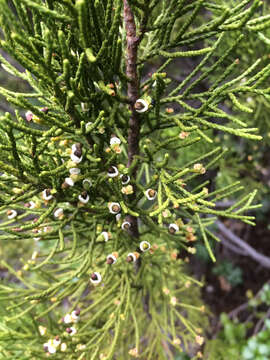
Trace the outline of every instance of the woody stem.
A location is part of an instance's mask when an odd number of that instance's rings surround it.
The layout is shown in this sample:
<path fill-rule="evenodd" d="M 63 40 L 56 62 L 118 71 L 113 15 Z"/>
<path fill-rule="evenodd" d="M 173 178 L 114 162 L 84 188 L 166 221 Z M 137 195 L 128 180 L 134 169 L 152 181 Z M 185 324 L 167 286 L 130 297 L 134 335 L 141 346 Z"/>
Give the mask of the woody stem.
<path fill-rule="evenodd" d="M 126 56 L 126 74 L 129 79 L 127 93 L 130 103 L 129 108 L 130 106 L 131 115 L 129 120 L 128 137 L 128 161 L 127 165 L 129 168 L 134 159 L 135 155 L 139 154 L 140 121 L 138 113 L 134 110 L 134 105 L 139 96 L 139 86 L 137 70 L 137 52 L 140 39 L 136 34 L 136 28 L 134 16 L 131 8 L 127 0 L 124 0 L 124 20 L 126 32 L 127 51 Z M 130 234 L 137 239 L 139 236 L 138 225 L 138 221 L 136 217 L 129 215 L 127 220 L 131 223 Z M 137 167 L 134 167 L 130 175 L 136 180 Z M 133 191 L 131 201 L 135 199 L 136 193 L 135 185 Z"/>

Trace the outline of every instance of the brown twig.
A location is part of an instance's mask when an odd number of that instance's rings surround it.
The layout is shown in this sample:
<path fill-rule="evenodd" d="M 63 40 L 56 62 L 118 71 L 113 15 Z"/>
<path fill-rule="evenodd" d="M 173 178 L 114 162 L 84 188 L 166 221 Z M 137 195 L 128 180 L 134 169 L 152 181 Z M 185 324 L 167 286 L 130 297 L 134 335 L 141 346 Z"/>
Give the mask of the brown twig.
<path fill-rule="evenodd" d="M 242 256 L 248 256 L 248 253 L 245 251 L 229 242 L 227 239 L 220 234 L 216 234 L 217 238 L 218 236 L 222 242 L 221 242 L 223 246 L 232 251 L 232 252 Z"/>
<path fill-rule="evenodd" d="M 128 83 L 128 89 L 127 94 L 131 104 L 130 105 L 131 116 L 129 120 L 128 145 L 128 166 L 130 166 L 133 160 L 134 155 L 138 154 L 139 150 L 139 143 L 140 121 L 138 114 L 134 109 L 134 105 L 139 96 L 138 78 L 136 62 L 137 60 L 137 54 L 139 42 L 139 39 L 136 34 L 136 27 L 135 23 L 134 16 L 130 7 L 127 0 L 124 0 L 124 18 L 127 37 L 126 36 L 127 43 L 126 66 L 126 76 L 131 79 Z"/>
<path fill-rule="evenodd" d="M 217 221 L 216 224 L 217 225 L 220 232 L 229 240 L 236 246 L 240 248 L 238 249 L 241 250 L 245 252 L 245 256 L 249 256 L 254 260 L 260 264 L 262 266 L 269 269 L 270 267 L 270 258 L 258 252 L 252 247 L 245 242 L 228 229 L 221 221 Z"/>
<path fill-rule="evenodd" d="M 124 0 L 124 20 L 126 32 L 127 49 L 126 60 L 126 74 L 129 79 L 127 93 L 130 104 L 129 106 L 131 114 L 129 121 L 128 138 L 128 161 L 127 166 L 130 167 L 134 159 L 135 155 L 139 155 L 140 125 L 140 119 L 139 115 L 135 110 L 134 105 L 139 96 L 139 83 L 137 69 L 137 53 L 139 44 L 143 37 L 143 35 L 147 21 L 147 17 L 144 17 L 142 27 L 140 30 L 140 36 L 137 36 L 136 31 L 136 26 L 134 16 L 131 8 L 127 0 Z M 131 225 L 129 233 L 134 239 L 139 239 L 138 220 L 136 217 L 129 215 L 128 220 Z M 149 294 L 146 294 L 143 298 L 143 306 L 147 315 L 151 320 L 151 315 L 149 311 Z M 137 167 L 134 167 L 130 175 L 136 180 Z M 135 267 L 136 272 L 138 273 L 141 263 L 140 259 L 139 257 Z M 132 202 L 136 197 L 136 188 L 134 185 L 133 190 L 134 191 L 130 199 Z"/>
<path fill-rule="evenodd" d="M 139 42 L 139 38 L 136 34 L 136 26 L 134 16 L 131 8 L 128 2 L 128 0 L 124 0 L 124 19 L 126 31 L 127 50 L 126 59 L 126 74 L 129 79 L 127 93 L 128 97 L 130 101 L 130 106 L 131 115 L 129 120 L 128 139 L 128 162 L 127 166 L 129 167 L 132 163 L 135 155 L 139 154 L 140 121 L 139 114 L 134 110 L 134 105 L 136 101 L 139 97 L 139 90 L 137 68 L 136 61 L 137 63 L 137 54 Z M 133 216 L 129 216 L 128 219 L 131 225 L 130 231 L 130 235 L 136 238 L 140 237 L 139 236 L 138 227 L 138 222 L 137 218 Z M 134 179 L 136 177 L 137 169 L 135 166 L 131 174 Z M 134 192 L 132 197 L 134 200 L 136 192 L 136 188 L 134 186 Z"/>
<path fill-rule="evenodd" d="M 270 309 L 268 309 L 265 315 L 265 316 L 262 317 L 257 323 L 254 329 L 253 334 L 254 335 L 255 335 L 259 332 L 263 330 L 264 330 L 265 326 L 265 320 L 269 318 L 270 316 Z"/>

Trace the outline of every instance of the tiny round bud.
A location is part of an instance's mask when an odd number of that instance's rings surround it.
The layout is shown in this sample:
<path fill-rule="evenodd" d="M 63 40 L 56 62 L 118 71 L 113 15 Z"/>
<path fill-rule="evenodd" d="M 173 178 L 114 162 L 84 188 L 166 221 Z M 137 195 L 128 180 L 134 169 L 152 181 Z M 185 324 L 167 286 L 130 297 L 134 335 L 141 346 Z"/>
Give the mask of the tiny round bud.
<path fill-rule="evenodd" d="M 63 322 L 66 324 L 68 324 L 72 322 L 72 318 L 70 314 L 66 314 L 64 318 L 63 317 Z"/>
<path fill-rule="evenodd" d="M 124 221 L 121 226 L 122 230 L 127 230 L 131 227 L 131 223 L 127 221 Z"/>
<path fill-rule="evenodd" d="M 60 348 L 62 352 L 65 352 L 67 348 L 67 344 L 66 343 L 62 343 Z"/>
<path fill-rule="evenodd" d="M 115 144 L 120 145 L 121 144 L 121 140 L 117 137 L 116 136 L 112 136 L 110 139 L 110 145 L 117 145 Z"/>
<path fill-rule="evenodd" d="M 170 234 L 175 234 L 178 230 L 179 232 L 179 226 L 177 224 L 173 223 L 171 225 L 170 223 L 168 230 Z"/>
<path fill-rule="evenodd" d="M 76 328 L 74 327 L 69 327 L 71 328 L 67 328 L 66 331 L 70 336 L 72 336 L 76 334 L 77 332 Z"/>
<path fill-rule="evenodd" d="M 80 193 L 82 194 L 78 196 L 79 201 L 84 204 L 88 203 L 89 199 L 89 196 L 85 190 L 84 192 Z"/>
<path fill-rule="evenodd" d="M 197 343 L 197 344 L 201 346 L 204 342 L 204 338 L 201 336 L 197 335 L 195 339 Z"/>
<path fill-rule="evenodd" d="M 126 195 L 134 194 L 133 193 L 133 187 L 132 185 L 128 185 L 126 186 L 125 186 L 121 188 L 121 192 Z"/>
<path fill-rule="evenodd" d="M 166 287 L 165 286 L 162 290 L 165 295 L 168 295 L 170 292 L 170 290 Z"/>
<path fill-rule="evenodd" d="M 37 206 L 35 202 L 31 201 L 27 204 L 29 204 L 28 208 L 29 206 L 29 209 L 33 209 L 37 207 L 35 206 Z"/>
<path fill-rule="evenodd" d="M 82 145 L 79 143 L 75 143 L 77 144 L 73 144 L 72 147 L 71 160 L 75 163 L 80 163 L 82 160 Z"/>
<path fill-rule="evenodd" d="M 175 338 L 174 340 L 173 338 L 173 344 L 176 345 L 180 345 L 181 344 L 181 340 L 179 338 Z"/>
<path fill-rule="evenodd" d="M 72 311 L 71 316 L 71 318 L 73 322 L 77 322 L 79 319 L 80 311 L 79 309 L 77 310 Z"/>
<path fill-rule="evenodd" d="M 48 342 L 43 345 L 45 351 L 51 353 L 49 354 L 54 354 L 56 351 L 56 346 L 54 344 L 52 339 L 51 338 Z"/>
<path fill-rule="evenodd" d="M 120 174 L 121 181 L 123 185 L 125 185 L 129 183 L 130 181 L 130 176 L 126 174 L 122 174 L 121 176 Z"/>
<path fill-rule="evenodd" d="M 106 263 L 110 265 L 115 264 L 117 260 L 117 253 L 113 253 L 107 256 L 107 258 Z"/>
<path fill-rule="evenodd" d="M 109 177 L 114 177 L 118 176 L 119 173 L 117 167 L 113 166 L 111 166 L 110 168 L 109 166 L 108 172 L 109 173 L 107 173 Z"/>
<path fill-rule="evenodd" d="M 30 122 L 31 121 L 32 121 L 34 115 L 33 114 L 31 111 L 27 111 L 25 114 L 26 121 Z"/>
<path fill-rule="evenodd" d="M 136 112 L 142 113 L 147 111 L 149 107 L 149 103 L 143 99 L 137 99 L 135 103 L 134 108 Z"/>
<path fill-rule="evenodd" d="M 171 305 L 176 306 L 177 302 L 177 298 L 174 296 L 172 297 L 171 297 L 170 301 Z"/>
<path fill-rule="evenodd" d="M 192 247 L 188 247 L 187 250 L 189 253 L 194 254 L 196 253 L 196 248 Z"/>
<path fill-rule="evenodd" d="M 44 190 L 43 190 L 42 194 L 42 198 L 46 201 L 48 201 L 52 199 L 53 197 L 51 193 L 51 190 L 50 189 L 46 189 Z"/>
<path fill-rule="evenodd" d="M 38 328 L 40 335 L 42 336 L 46 334 L 47 328 L 43 326 L 40 325 Z"/>
<path fill-rule="evenodd" d="M 76 351 L 80 351 L 85 349 L 86 347 L 86 345 L 84 344 L 77 344 L 76 349 Z"/>
<path fill-rule="evenodd" d="M 197 164 L 194 164 L 193 168 L 195 172 L 202 174 L 203 174 L 207 171 L 206 170 L 203 166 L 203 165 L 199 163 L 195 163 Z"/>
<path fill-rule="evenodd" d="M 138 350 L 135 346 L 135 348 L 129 350 L 129 355 L 134 356 L 132 357 L 138 358 L 139 356 Z"/>
<path fill-rule="evenodd" d="M 7 213 L 8 220 L 9 218 L 10 220 L 16 218 L 17 216 L 17 211 L 15 210 L 8 210 Z"/>
<path fill-rule="evenodd" d="M 110 233 L 105 231 L 101 233 L 101 236 L 103 236 L 105 242 L 107 242 L 111 237 Z"/>
<path fill-rule="evenodd" d="M 59 208 L 55 210 L 54 215 L 56 218 L 60 218 L 63 217 L 64 213 L 63 214 L 63 209 L 61 208 Z"/>
<path fill-rule="evenodd" d="M 118 214 L 121 210 L 121 208 L 120 204 L 116 202 L 111 202 L 113 203 L 109 203 L 109 209 L 110 213 L 114 214 Z"/>
<path fill-rule="evenodd" d="M 139 246 L 141 251 L 143 252 L 148 251 L 151 247 L 150 243 L 146 241 L 142 241 Z"/>
<path fill-rule="evenodd" d="M 187 132 L 182 131 L 179 135 L 180 140 L 181 139 L 184 139 L 189 136 L 189 133 Z"/>
<path fill-rule="evenodd" d="M 152 189 L 148 189 L 145 193 L 146 196 L 148 200 L 154 200 L 156 198 L 157 194 L 156 190 Z"/>
<path fill-rule="evenodd" d="M 53 338 L 53 344 L 56 348 L 57 347 L 60 345 L 61 341 L 62 340 L 58 337 L 60 336 L 56 336 L 54 340 Z"/>
<path fill-rule="evenodd" d="M 74 181 L 69 177 L 67 178 L 65 178 L 65 180 L 63 184 L 62 183 L 62 187 L 63 189 L 74 186 Z"/>
<path fill-rule="evenodd" d="M 99 284 L 102 280 L 102 278 L 100 274 L 101 273 L 95 272 L 90 276 L 90 281 L 94 284 Z"/>
<path fill-rule="evenodd" d="M 129 253 L 127 256 L 126 261 L 129 262 L 136 262 L 139 257 L 139 253 L 135 252 L 136 253 Z"/>

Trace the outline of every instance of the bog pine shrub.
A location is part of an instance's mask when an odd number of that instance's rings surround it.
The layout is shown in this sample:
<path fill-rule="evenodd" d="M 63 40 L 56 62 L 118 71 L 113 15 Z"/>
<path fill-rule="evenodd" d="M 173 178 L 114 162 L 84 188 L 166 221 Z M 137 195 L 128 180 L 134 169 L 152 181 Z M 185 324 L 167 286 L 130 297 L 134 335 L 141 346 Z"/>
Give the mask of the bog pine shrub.
<path fill-rule="evenodd" d="M 0 92 L 14 108 L 14 113 L 3 114 L 0 119 L 0 200 L 1 208 L 0 239 L 2 246 L 1 272 L 5 274 L 0 287 L 0 357 L 4 359 L 125 359 L 131 358 L 152 359 L 173 358 L 174 351 L 190 351 L 197 358 L 202 357 L 203 329 L 207 324 L 199 294 L 200 283 L 188 275 L 184 265 L 195 251 L 194 242 L 200 236 L 211 258 L 215 260 L 209 241 L 219 241 L 212 228 L 217 217 L 239 219 L 253 225 L 253 217 L 244 213 L 256 207 L 253 203 L 256 191 L 241 195 L 239 181 L 211 191 L 206 175 L 228 151 L 214 141 L 220 132 L 255 140 L 261 138 L 232 112 L 225 111 L 222 105 L 229 102 L 252 121 L 252 110 L 240 100 L 253 94 L 269 96 L 269 89 L 265 84 L 270 72 L 270 64 L 261 65 L 260 58 L 246 68 L 241 67 L 241 58 L 234 57 L 237 47 L 249 36 L 270 26 L 270 15 L 260 16 L 261 0 L 232 2 L 169 0 L 54 0 L 0 0 L 1 48 L 23 66 L 26 71 L 20 71 L 1 55 L 2 69 L 29 84 L 32 89 L 29 93 L 18 93 L 2 87 Z M 170 69 L 181 69 L 181 58 L 195 59 L 193 69 L 178 81 L 170 79 Z M 240 193 L 234 205 L 225 210 L 216 209 L 215 202 Z M 4 255 L 13 244 L 26 250 L 19 259 L 8 258 Z M 228 36 L 233 39 L 220 56 L 215 56 Z"/>

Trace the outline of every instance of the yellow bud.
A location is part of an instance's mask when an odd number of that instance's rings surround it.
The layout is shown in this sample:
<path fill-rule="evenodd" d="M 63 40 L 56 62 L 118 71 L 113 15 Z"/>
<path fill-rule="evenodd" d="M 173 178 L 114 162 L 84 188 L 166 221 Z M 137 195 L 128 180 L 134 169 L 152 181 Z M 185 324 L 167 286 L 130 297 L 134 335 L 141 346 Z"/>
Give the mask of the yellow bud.
<path fill-rule="evenodd" d="M 175 297 L 171 297 L 170 301 L 171 305 L 175 306 L 177 303 L 177 298 Z"/>
<path fill-rule="evenodd" d="M 175 338 L 174 340 L 173 338 L 173 344 L 176 345 L 180 345 L 181 341 L 179 338 Z"/>
<path fill-rule="evenodd" d="M 121 192 L 126 195 L 129 195 L 133 193 L 133 187 L 132 185 L 129 185 L 122 187 Z"/>
<path fill-rule="evenodd" d="M 181 139 L 184 139 L 189 136 L 189 133 L 187 132 L 182 131 L 179 135 L 180 140 Z"/>
<path fill-rule="evenodd" d="M 12 192 L 14 192 L 15 194 L 19 194 L 23 191 L 21 190 L 23 189 L 19 188 L 14 187 L 13 189 L 12 187 Z"/>
<path fill-rule="evenodd" d="M 40 334 L 41 335 L 43 335 L 41 336 L 45 335 L 47 330 L 46 327 L 42 326 L 40 326 L 38 327 Z"/>
<path fill-rule="evenodd" d="M 201 336 L 197 335 L 195 339 L 195 340 L 197 343 L 198 344 L 201 346 L 204 342 L 204 338 Z"/>
<path fill-rule="evenodd" d="M 136 348 L 134 348 L 129 351 L 129 355 L 130 355 L 137 358 L 138 357 L 139 357 L 138 353 L 138 349 Z"/>
<path fill-rule="evenodd" d="M 167 288 L 165 286 L 162 290 L 165 295 L 168 295 L 170 292 L 171 291 Z"/>

